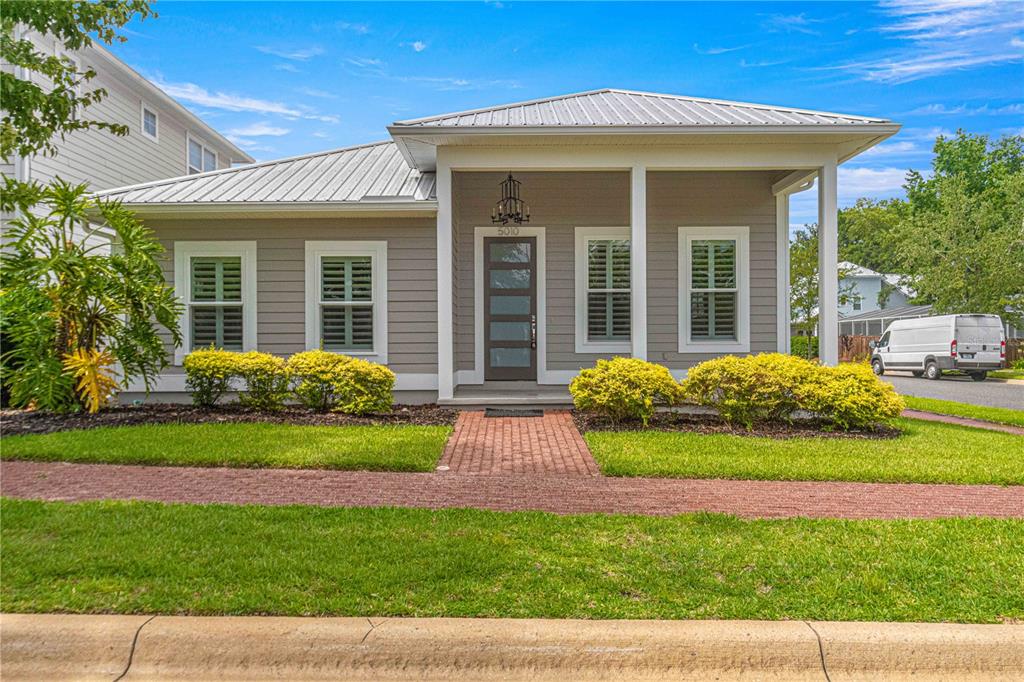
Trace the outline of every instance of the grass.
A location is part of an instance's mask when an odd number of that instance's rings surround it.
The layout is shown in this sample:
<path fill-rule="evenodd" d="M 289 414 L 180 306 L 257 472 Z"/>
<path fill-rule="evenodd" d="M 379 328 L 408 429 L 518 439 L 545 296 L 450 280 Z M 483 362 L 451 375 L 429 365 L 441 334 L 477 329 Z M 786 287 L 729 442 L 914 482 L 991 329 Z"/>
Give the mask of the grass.
<path fill-rule="evenodd" d="M 451 429 L 440 426 L 307 426 L 255 423 L 206 423 L 112 427 L 67 431 L 41 435 L 5 436 L 2 443 L 2 458 L 7 459 L 153 465 L 303 468 L 357 470 L 430 471 L 434 469 Z"/>
<path fill-rule="evenodd" d="M 1019 426 L 1024 426 L 1024 409 L 1018 410 L 1008 408 L 988 407 L 938 399 L 909 396 L 903 396 L 908 408 L 942 414 L 978 419 Z M 1024 388 L 1021 392 L 1022 407 L 1024 405 Z"/>
<path fill-rule="evenodd" d="M 1024 379 L 1024 369 L 1003 369 L 1001 370 L 991 371 L 987 374 L 990 377 L 1002 379 Z"/>
<path fill-rule="evenodd" d="M 868 440 L 813 438 L 774 439 L 730 434 L 703 435 L 683 432 L 589 432 L 584 437 L 605 475 L 622 476 L 780 480 L 813 480 L 894 482 L 1024 484 L 1024 463 L 1020 436 L 951 425 L 902 419 L 897 422 L 904 433 L 896 439 Z"/>
<path fill-rule="evenodd" d="M 727 516 L 700 514 L 668 518 L 442 510 L 167 505 L 135 502 L 70 503 L 3 500 L 1 596 L 5 612 L 435 616 L 472 617 L 782 619 L 991 622 L 1024 618 L 1024 521 L 983 519 L 868 521 L 806 520 L 747 521 Z"/>

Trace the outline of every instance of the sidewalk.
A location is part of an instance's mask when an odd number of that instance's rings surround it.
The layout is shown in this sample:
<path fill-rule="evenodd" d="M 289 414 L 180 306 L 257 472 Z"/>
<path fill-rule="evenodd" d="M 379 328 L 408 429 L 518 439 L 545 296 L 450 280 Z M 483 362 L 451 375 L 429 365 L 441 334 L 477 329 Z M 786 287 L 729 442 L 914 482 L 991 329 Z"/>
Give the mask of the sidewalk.
<path fill-rule="evenodd" d="M 670 515 L 701 511 L 732 514 L 748 518 L 780 518 L 793 517 L 858 519 L 929 518 L 973 516 L 1024 518 L 1024 486 L 815 482 L 633 478 L 568 475 L 471 475 L 452 473 L 399 473 L 308 470 L 197 468 L 0 461 L 0 493 L 9 497 L 62 501 L 116 499 L 203 504 L 208 503 L 360 507 L 473 508 L 501 511 L 544 511 L 565 514 L 598 513 Z"/>
<path fill-rule="evenodd" d="M 630 621 L 439 619 L 117 616 L 5 614 L 0 619 L 0 646 L 5 680 L 44 679 L 144 679 L 549 680 L 731 680 L 735 679 L 824 680 L 879 678 L 1018 680 L 1024 667 L 1024 626 L 780 621 Z"/>

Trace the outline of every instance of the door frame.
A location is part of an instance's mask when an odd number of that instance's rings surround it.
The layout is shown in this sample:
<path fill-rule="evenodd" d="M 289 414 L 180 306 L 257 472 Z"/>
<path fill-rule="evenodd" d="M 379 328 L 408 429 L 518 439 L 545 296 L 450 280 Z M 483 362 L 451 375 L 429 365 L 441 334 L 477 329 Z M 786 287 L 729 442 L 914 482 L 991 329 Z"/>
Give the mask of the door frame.
<path fill-rule="evenodd" d="M 537 238 L 518 234 L 514 236 L 484 237 L 484 288 L 482 294 L 485 303 L 484 314 L 484 381 L 507 381 L 536 382 L 538 377 L 537 358 Z M 530 350 L 530 365 L 526 367 L 495 367 L 489 365 L 489 353 L 496 345 L 493 339 L 489 345 L 487 340 L 495 314 L 487 307 L 488 299 L 496 295 L 514 295 L 521 296 L 523 291 L 527 291 L 531 303 L 528 315 L 533 331 L 529 341 L 508 341 L 517 345 L 509 345 L 498 342 L 496 347 L 521 348 L 524 342 Z M 504 262 L 496 264 L 488 257 L 487 246 L 497 244 L 529 244 L 529 259 L 526 264 L 530 273 L 530 282 L 528 287 L 517 289 L 496 289 L 490 286 L 490 273 L 495 271 L 512 270 L 522 270 L 523 263 Z"/>
<path fill-rule="evenodd" d="M 546 227 L 536 226 L 496 225 L 498 226 L 477 226 L 474 230 L 474 260 L 473 264 L 474 280 L 473 290 L 474 312 L 474 368 L 471 374 L 463 369 L 458 376 L 457 384 L 482 384 L 484 380 L 484 245 L 484 237 L 534 237 L 536 241 L 536 267 L 537 361 L 537 384 L 553 384 L 566 383 L 548 375 L 546 364 Z M 519 230 L 513 234 L 508 230 Z"/>

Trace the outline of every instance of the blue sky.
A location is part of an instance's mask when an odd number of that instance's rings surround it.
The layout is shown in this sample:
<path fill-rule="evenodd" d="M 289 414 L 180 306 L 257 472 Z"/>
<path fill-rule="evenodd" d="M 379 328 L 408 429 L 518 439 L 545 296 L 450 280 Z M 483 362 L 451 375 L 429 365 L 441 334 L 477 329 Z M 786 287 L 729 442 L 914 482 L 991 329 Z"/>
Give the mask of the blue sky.
<path fill-rule="evenodd" d="M 928 169 L 934 136 L 960 129 L 994 135 L 1024 133 L 1024 2 L 981 0 L 885 0 L 881 2 L 544 3 L 532 2 L 377 3 L 251 2 L 163 2 L 154 4 L 160 17 L 130 24 L 126 43 L 111 50 L 260 160 L 386 139 L 385 125 L 397 120 L 533 98 L 610 87 L 766 103 L 892 118 L 905 126 L 896 137 L 840 168 L 840 205 L 848 205 L 858 197 L 899 197 L 906 169 Z M 793 197 L 793 225 L 817 219 L 813 192 Z"/>

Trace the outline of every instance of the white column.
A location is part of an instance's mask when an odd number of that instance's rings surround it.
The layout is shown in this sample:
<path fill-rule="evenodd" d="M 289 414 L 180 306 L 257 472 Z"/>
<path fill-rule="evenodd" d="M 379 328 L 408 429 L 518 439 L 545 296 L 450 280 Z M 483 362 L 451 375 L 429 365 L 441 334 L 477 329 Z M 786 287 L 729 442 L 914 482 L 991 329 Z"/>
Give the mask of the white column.
<path fill-rule="evenodd" d="M 631 250 L 632 326 L 631 333 L 633 358 L 647 359 L 647 212 L 646 189 L 646 166 L 636 165 L 631 168 Z"/>
<path fill-rule="evenodd" d="M 453 399 L 454 389 L 453 295 L 453 243 L 452 180 L 450 167 L 439 158 L 436 170 L 436 191 L 438 204 L 436 236 L 437 242 L 437 270 L 438 350 L 437 364 L 438 368 L 438 400 Z"/>
<path fill-rule="evenodd" d="M 819 169 L 818 180 L 818 192 L 819 214 L 818 228 L 819 304 L 819 356 L 822 364 L 834 366 L 838 364 L 838 257 L 837 168 L 835 163 L 831 163 Z"/>
<path fill-rule="evenodd" d="M 790 271 L 789 248 L 789 211 L 790 193 L 782 192 L 776 195 L 777 205 L 777 238 L 776 251 L 777 269 L 776 273 L 777 283 L 777 350 L 781 353 L 790 353 Z"/>

